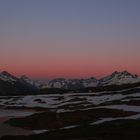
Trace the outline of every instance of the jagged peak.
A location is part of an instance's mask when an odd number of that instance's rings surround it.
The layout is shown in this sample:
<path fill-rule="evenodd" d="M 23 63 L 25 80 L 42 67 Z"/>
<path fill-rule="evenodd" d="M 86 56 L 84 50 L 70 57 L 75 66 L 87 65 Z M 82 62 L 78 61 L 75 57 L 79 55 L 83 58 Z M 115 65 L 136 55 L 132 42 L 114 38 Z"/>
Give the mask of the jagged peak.
<path fill-rule="evenodd" d="M 123 71 L 116 71 L 111 74 L 111 76 L 121 75 L 130 76 L 128 75 L 133 76 L 136 74 L 131 74 L 131 73 L 125 70 Z"/>
<path fill-rule="evenodd" d="M 115 71 L 110 75 L 112 76 L 120 74 L 120 72 L 119 71 Z"/>
<path fill-rule="evenodd" d="M 18 78 L 6 71 L 2 71 L 0 74 L 0 78 L 4 81 L 8 81 L 12 83 L 14 82 L 12 81 L 15 81 L 20 80 Z"/>
<path fill-rule="evenodd" d="M 125 70 L 121 72 L 122 74 L 127 75 L 133 75 L 131 73 Z"/>
<path fill-rule="evenodd" d="M 11 76 L 11 74 L 10 73 L 6 71 L 2 71 L 1 74 L 4 75 Z"/>
<path fill-rule="evenodd" d="M 11 77 L 15 79 L 19 79 L 10 73 L 6 71 L 2 71 L 0 74 L 0 75 L 8 77 Z"/>

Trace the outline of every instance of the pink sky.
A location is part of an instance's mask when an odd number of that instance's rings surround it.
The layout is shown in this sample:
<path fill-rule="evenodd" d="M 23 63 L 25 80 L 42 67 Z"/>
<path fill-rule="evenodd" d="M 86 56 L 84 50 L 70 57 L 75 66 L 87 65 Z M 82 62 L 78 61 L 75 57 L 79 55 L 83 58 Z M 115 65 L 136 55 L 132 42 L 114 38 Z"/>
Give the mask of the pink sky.
<path fill-rule="evenodd" d="M 4 48 L 3 49 L 3 53 L 1 53 L 1 57 L 0 61 L 1 67 L 1 71 L 6 70 L 13 73 L 17 75 L 21 75 L 25 74 L 31 77 L 36 78 L 43 78 L 66 77 L 70 78 L 79 77 L 91 77 L 89 76 L 101 77 L 111 73 L 116 70 L 121 71 L 126 70 L 135 73 L 140 74 L 139 70 L 140 66 L 139 60 L 139 48 L 135 48 L 131 47 L 132 44 L 128 40 L 126 44 L 121 42 L 116 44 L 112 42 L 108 43 L 108 42 L 103 40 L 99 41 L 88 41 L 83 40 L 76 42 L 76 41 L 69 44 L 66 42 L 53 42 L 45 44 L 47 42 L 35 43 L 30 43 L 22 44 L 15 42 L 3 43 L 3 46 L 9 46 Z M 136 43 L 135 41 L 135 46 L 139 46 Z M 24 45 L 29 47 L 24 48 Z M 118 46 L 122 49 L 118 49 L 117 45 Z M 127 50 L 122 47 L 127 47 Z M 10 51 L 8 50 L 10 45 Z M 73 49 L 70 49 L 72 45 Z M 88 47 L 86 48 L 86 44 Z M 33 50 L 30 49 L 33 48 Z"/>
<path fill-rule="evenodd" d="M 77 77 L 92 77 L 90 76 L 101 77 L 107 75 L 115 71 L 121 71 L 126 70 L 140 75 L 140 26 L 140 1 L 129 1 L 125 0 L 121 1 L 103 0 L 71 0 L 67 2 L 64 0 L 52 0 L 43 1 L 41 0 L 35 2 L 29 1 L 6 0 L 8 1 L 0 1 L 0 17 L 1 21 L 0 28 L 0 71 L 5 70 L 17 75 L 21 75 L 25 74 L 34 78 L 43 78 L 66 77 L 70 78 Z"/>

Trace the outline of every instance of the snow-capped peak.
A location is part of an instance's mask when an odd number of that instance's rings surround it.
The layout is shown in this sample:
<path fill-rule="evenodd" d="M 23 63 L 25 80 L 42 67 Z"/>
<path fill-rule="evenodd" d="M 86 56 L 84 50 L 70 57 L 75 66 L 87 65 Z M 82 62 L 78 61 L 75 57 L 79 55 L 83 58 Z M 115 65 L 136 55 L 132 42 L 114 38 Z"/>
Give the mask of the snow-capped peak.
<path fill-rule="evenodd" d="M 34 85 L 34 81 L 29 78 L 25 75 L 23 75 L 20 77 L 20 81 L 21 80 L 32 85 Z"/>
<path fill-rule="evenodd" d="M 40 89 L 44 87 L 45 86 L 46 88 L 46 83 L 48 82 L 44 82 L 39 80 L 33 80 L 26 76 L 27 75 L 22 75 L 20 78 L 20 80 L 29 84 L 36 87 L 36 88 Z"/>
<path fill-rule="evenodd" d="M 5 71 L 4 71 L 0 73 L 0 80 L 6 81 L 11 83 L 14 84 L 18 82 L 21 83 L 27 83 L 39 89 L 46 88 L 58 88 L 71 89 L 78 88 L 95 87 L 100 86 L 113 85 L 117 85 L 128 84 L 140 82 L 140 76 L 136 75 L 137 74 L 132 74 L 126 71 L 119 72 L 117 71 L 114 72 L 110 75 L 103 78 L 99 80 L 93 77 L 86 79 L 69 79 L 59 78 L 51 80 L 48 81 L 48 80 L 43 81 L 39 80 L 33 80 L 29 78 L 25 75 L 24 75 L 19 78 L 16 77 L 9 73 Z"/>
<path fill-rule="evenodd" d="M 126 84 L 140 82 L 140 77 L 138 75 L 134 74 L 132 74 L 126 71 L 123 71 L 121 72 L 116 71 L 114 72 L 110 75 L 101 79 L 100 82 L 101 80 L 102 85 L 115 85 Z"/>
<path fill-rule="evenodd" d="M 126 71 L 123 71 L 121 72 L 116 71 L 112 73 L 111 77 L 115 77 L 116 76 L 122 78 L 120 77 L 124 78 L 122 77 L 128 77 L 137 78 L 139 77 L 135 74 L 132 74 Z"/>
<path fill-rule="evenodd" d="M 18 79 L 19 78 L 17 78 L 11 74 L 6 71 L 4 71 L 0 73 L 0 79 L 4 81 L 6 81 L 12 83 L 16 82 Z"/>
<path fill-rule="evenodd" d="M 20 79 L 28 82 L 32 80 L 25 75 L 22 75 L 20 78 Z"/>

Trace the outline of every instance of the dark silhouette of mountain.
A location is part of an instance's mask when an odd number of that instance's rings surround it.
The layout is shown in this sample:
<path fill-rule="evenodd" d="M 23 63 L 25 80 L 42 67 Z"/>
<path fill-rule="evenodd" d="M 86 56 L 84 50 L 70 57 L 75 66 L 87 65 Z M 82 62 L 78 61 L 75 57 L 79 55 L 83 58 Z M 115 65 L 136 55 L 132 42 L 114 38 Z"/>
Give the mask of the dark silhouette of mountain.
<path fill-rule="evenodd" d="M 37 89 L 36 87 L 24 81 L 23 81 L 9 73 L 5 71 L 4 71 L 0 73 L 0 95 L 15 94 L 22 94 L 28 92 L 36 91 Z"/>

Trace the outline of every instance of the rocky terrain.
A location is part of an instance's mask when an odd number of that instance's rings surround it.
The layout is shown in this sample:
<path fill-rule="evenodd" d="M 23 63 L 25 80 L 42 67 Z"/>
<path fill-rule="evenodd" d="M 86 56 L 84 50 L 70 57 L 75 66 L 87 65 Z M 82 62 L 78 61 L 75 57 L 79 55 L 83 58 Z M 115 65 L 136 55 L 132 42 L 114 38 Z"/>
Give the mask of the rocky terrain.
<path fill-rule="evenodd" d="M 139 140 L 140 134 L 140 88 L 139 77 L 126 72 L 121 73 L 115 72 L 109 77 L 104 78 L 100 80 L 103 85 L 100 84 L 95 86 L 81 88 L 73 90 L 63 88 L 51 88 L 39 89 L 32 83 L 25 82 L 25 81 L 3 72 L 1 75 L 7 75 L 7 77 L 1 77 L 1 83 L 4 87 L 1 86 L 1 89 L 5 89 L 9 90 L 6 94 L 0 94 L 0 140 L 13 140 L 31 139 L 50 140 L 54 139 L 56 140 L 60 139 L 65 140 L 121 140 Z M 17 94 L 9 94 L 10 90 L 10 87 L 18 91 L 22 89 L 18 88 L 19 83 L 34 88 L 29 93 L 29 89 L 24 92 L 17 92 Z M 12 78 L 6 78 L 10 76 Z M 130 77 L 131 81 L 128 80 Z M 126 78 L 128 82 L 125 81 Z M 123 84 L 119 83 L 123 82 Z"/>

